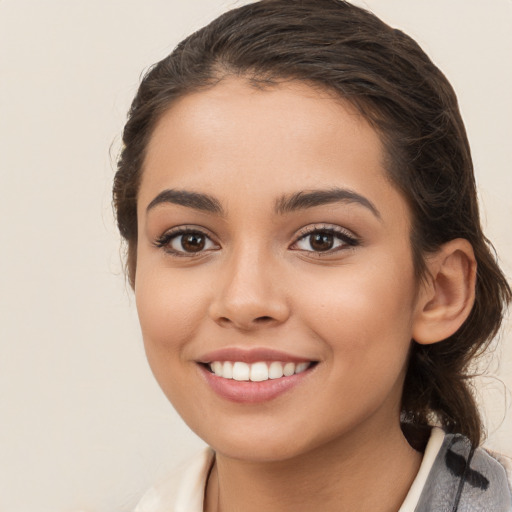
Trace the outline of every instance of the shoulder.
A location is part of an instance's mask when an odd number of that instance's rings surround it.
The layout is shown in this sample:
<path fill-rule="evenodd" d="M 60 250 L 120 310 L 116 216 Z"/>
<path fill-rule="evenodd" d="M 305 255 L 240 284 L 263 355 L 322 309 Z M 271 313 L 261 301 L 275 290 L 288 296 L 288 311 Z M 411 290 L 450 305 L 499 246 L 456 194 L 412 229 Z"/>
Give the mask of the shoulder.
<path fill-rule="evenodd" d="M 501 454 L 494 451 L 486 448 L 481 448 L 486 454 L 497 462 L 501 466 L 502 466 L 505 472 L 507 482 L 512 495 L 512 458 L 507 455 Z"/>
<path fill-rule="evenodd" d="M 447 434 L 440 449 L 424 488 L 418 508 L 418 512 L 453 510 L 460 512 L 512 512 L 512 488 L 511 483 L 512 465 L 510 459 L 504 456 L 496 454 L 483 448 L 474 448 L 466 437 L 455 434 Z"/>
<path fill-rule="evenodd" d="M 186 463 L 179 467 L 166 478 L 148 490 L 133 512 L 202 512 L 206 481 L 214 460 L 214 452 L 210 448 L 206 448 Z"/>

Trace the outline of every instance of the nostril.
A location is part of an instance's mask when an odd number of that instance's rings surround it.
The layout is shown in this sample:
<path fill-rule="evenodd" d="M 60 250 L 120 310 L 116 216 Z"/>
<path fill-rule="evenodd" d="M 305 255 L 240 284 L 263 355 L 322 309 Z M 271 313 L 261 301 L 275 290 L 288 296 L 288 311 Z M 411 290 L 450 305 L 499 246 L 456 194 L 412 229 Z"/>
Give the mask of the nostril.
<path fill-rule="evenodd" d="M 272 317 L 268 316 L 262 316 L 257 318 L 253 321 L 256 323 L 268 323 L 268 322 L 273 320 Z"/>
<path fill-rule="evenodd" d="M 236 320 L 224 316 L 217 318 L 216 322 L 222 327 L 234 327 L 238 328 L 242 330 L 251 330 L 252 328 L 263 327 L 271 324 L 276 320 L 271 316 L 266 315 L 250 319 L 246 319 L 246 320 L 238 318 Z"/>

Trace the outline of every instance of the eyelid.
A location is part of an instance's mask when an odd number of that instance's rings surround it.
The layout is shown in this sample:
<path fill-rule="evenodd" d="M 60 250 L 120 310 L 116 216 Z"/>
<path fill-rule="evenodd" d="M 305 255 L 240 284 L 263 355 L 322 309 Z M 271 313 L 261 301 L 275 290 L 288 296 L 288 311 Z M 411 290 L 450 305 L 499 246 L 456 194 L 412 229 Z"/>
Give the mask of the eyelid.
<path fill-rule="evenodd" d="M 176 238 L 182 235 L 193 233 L 197 233 L 200 234 L 209 240 L 218 248 L 221 247 L 209 230 L 206 229 L 199 226 L 191 225 L 181 225 L 169 229 L 155 239 L 152 243 L 157 248 L 162 249 L 167 253 L 173 256 L 184 257 L 188 257 L 190 258 L 202 256 L 211 251 L 212 249 L 207 249 L 196 252 L 189 252 L 176 250 L 170 247 L 171 242 Z"/>
<path fill-rule="evenodd" d="M 329 224 L 315 224 L 306 226 L 300 229 L 293 243 L 291 244 L 290 249 L 295 250 L 314 253 L 316 255 L 325 255 L 332 254 L 337 252 L 345 247 L 351 248 L 360 245 L 361 241 L 358 235 L 347 229 L 337 225 Z M 302 240 L 313 234 L 318 232 L 329 233 L 341 239 L 345 243 L 342 247 L 331 249 L 324 251 L 307 251 L 303 249 L 293 249 L 293 246 Z"/>
<path fill-rule="evenodd" d="M 336 253 L 344 248 L 351 248 L 360 245 L 360 238 L 351 231 L 343 227 L 337 225 L 321 223 L 323 224 L 316 224 L 305 226 L 298 231 L 289 249 L 298 251 L 314 253 L 316 256 Z M 194 225 L 181 225 L 166 230 L 153 241 L 152 245 L 174 256 L 183 256 L 191 258 L 196 257 L 203 256 L 210 251 L 219 249 L 220 245 L 216 240 L 214 235 L 208 230 L 202 227 Z M 333 235 L 344 242 L 342 246 L 324 251 L 318 251 L 293 248 L 300 241 L 315 233 L 328 233 Z M 181 235 L 189 234 L 191 233 L 197 233 L 207 238 L 215 247 L 205 249 L 195 252 L 190 252 L 173 249 L 170 245 L 173 240 Z"/>
<path fill-rule="evenodd" d="M 335 224 L 323 223 L 316 223 L 314 224 L 308 225 L 300 229 L 297 234 L 297 239 L 318 231 L 324 231 L 341 234 L 351 239 L 358 240 L 359 238 L 354 232 L 343 227 Z"/>

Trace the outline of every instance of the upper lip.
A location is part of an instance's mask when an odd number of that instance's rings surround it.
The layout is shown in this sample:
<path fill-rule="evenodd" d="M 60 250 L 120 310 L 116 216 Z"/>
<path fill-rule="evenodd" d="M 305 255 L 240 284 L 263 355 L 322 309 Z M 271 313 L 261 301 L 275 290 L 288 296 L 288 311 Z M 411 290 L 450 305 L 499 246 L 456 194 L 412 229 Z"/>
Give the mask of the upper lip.
<path fill-rule="evenodd" d="M 248 363 L 253 363 L 263 361 L 270 361 L 291 362 L 296 363 L 313 361 L 306 357 L 298 356 L 284 352 L 269 348 L 251 348 L 251 349 L 235 347 L 228 347 L 209 352 L 201 356 L 197 361 L 201 363 L 210 363 L 214 361 L 238 361 Z"/>

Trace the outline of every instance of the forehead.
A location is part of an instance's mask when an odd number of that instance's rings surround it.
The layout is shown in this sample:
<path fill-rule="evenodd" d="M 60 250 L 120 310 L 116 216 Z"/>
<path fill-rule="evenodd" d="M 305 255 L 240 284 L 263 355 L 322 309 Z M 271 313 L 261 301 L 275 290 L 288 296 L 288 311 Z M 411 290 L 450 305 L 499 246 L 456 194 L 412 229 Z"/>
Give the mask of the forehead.
<path fill-rule="evenodd" d="M 394 200 L 401 199 L 389 180 L 383 164 L 383 148 L 378 135 L 352 105 L 334 96 L 331 92 L 314 88 L 302 83 L 290 82 L 262 89 L 253 87 L 242 79 L 226 79 L 211 89 L 185 96 L 172 105 L 159 121 L 148 144 L 139 198 L 139 207 L 147 206 L 156 194 L 167 188 L 176 188 L 198 191 L 212 191 L 228 204 L 234 201 L 234 195 L 251 191 L 251 197 L 267 198 L 273 201 L 280 194 L 294 193 L 299 189 L 328 188 L 334 186 L 359 190 L 375 198 Z"/>

